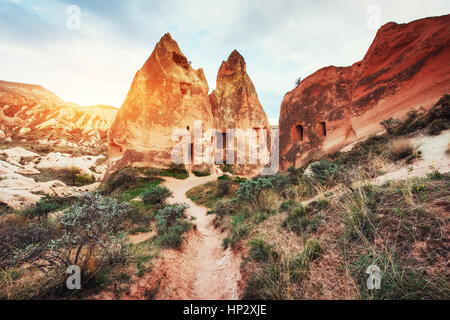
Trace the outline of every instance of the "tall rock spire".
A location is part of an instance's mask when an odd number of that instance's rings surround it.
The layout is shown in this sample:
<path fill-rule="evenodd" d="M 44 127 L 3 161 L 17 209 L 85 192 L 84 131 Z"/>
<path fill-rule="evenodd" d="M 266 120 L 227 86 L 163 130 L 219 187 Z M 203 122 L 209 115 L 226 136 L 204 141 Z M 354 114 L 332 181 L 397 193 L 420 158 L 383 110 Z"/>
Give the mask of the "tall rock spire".
<path fill-rule="evenodd" d="M 214 128 L 214 121 L 208 96 L 208 85 L 202 69 L 194 70 L 172 37 L 167 33 L 159 41 L 151 55 L 140 70 L 136 74 L 126 98 L 110 129 L 109 138 L 109 164 L 110 170 L 116 170 L 137 162 L 163 166 L 171 163 L 171 150 L 175 143 L 171 140 L 172 132 L 179 128 L 190 130 L 193 136 L 194 121 L 201 120 L 204 128 Z"/>
<path fill-rule="evenodd" d="M 266 115 L 260 103 L 254 86 L 246 71 L 246 64 L 244 59 L 238 51 L 234 50 L 230 55 L 226 61 L 223 61 L 217 75 L 216 88 L 209 96 L 212 106 L 212 110 L 217 123 L 217 129 L 222 130 L 229 128 L 239 128 L 243 129 L 254 128 L 269 128 L 269 123 Z"/>

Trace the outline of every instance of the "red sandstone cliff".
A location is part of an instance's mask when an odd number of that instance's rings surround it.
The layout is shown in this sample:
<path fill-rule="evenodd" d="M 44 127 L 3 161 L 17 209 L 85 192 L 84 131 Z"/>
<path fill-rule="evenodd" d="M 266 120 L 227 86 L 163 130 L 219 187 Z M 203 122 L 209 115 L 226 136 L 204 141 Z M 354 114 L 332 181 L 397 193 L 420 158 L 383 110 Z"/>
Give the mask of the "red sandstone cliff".
<path fill-rule="evenodd" d="M 347 145 L 381 131 L 379 122 L 390 117 L 402 118 L 409 109 L 429 108 L 438 101 L 441 96 L 450 91 L 450 14 L 446 16 L 427 18 L 404 24 L 389 23 L 381 27 L 363 60 L 349 67 L 327 67 L 322 69 L 305 79 L 292 91 L 286 94 L 282 103 L 279 123 L 280 133 L 280 152 L 282 169 L 286 169 L 292 165 L 299 166 L 326 153 L 333 152 Z"/>
<path fill-rule="evenodd" d="M 194 120 L 202 121 L 204 130 L 214 127 L 214 121 L 208 96 L 208 85 L 202 69 L 194 70 L 173 39 L 166 33 L 157 44 L 153 52 L 143 66 L 136 74 L 126 98 L 110 129 L 109 142 L 109 169 L 113 171 L 128 165 L 137 163 L 161 166 L 171 163 L 171 151 L 176 142 L 171 141 L 171 136 L 174 129 L 188 129 L 193 137 Z"/>

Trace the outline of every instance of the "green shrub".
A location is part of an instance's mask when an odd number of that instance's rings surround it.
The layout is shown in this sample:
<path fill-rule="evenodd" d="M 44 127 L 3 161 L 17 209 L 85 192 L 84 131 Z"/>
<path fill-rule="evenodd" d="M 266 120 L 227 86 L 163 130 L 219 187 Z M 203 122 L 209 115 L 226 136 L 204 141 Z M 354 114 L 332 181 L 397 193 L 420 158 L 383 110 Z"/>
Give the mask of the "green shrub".
<path fill-rule="evenodd" d="M 147 205 L 152 205 L 163 206 L 168 198 L 172 196 L 173 194 L 170 190 L 163 186 L 158 186 L 158 185 L 150 188 L 142 194 L 142 201 Z"/>
<path fill-rule="evenodd" d="M 302 205 L 300 205 L 293 208 L 291 212 L 282 223 L 282 227 L 288 230 L 292 231 L 298 235 L 300 235 L 306 231 L 313 231 L 317 230 L 320 220 L 317 215 L 313 217 L 309 217 L 305 209 Z"/>
<path fill-rule="evenodd" d="M 256 204 L 262 191 L 266 189 L 272 189 L 273 185 L 268 178 L 257 178 L 252 180 L 248 180 L 241 183 L 239 188 L 236 193 L 239 201 L 251 203 Z"/>
<path fill-rule="evenodd" d="M 240 241 L 250 233 L 251 227 L 243 215 L 237 215 L 233 217 L 229 239 L 228 243 L 233 247 L 231 248 L 236 248 Z"/>
<path fill-rule="evenodd" d="M 167 248 L 180 248 L 183 241 L 182 234 L 190 230 L 191 224 L 186 221 L 178 223 L 167 228 L 167 229 L 164 233 L 159 235 L 157 241 L 160 246 Z"/>
<path fill-rule="evenodd" d="M 302 279 L 308 271 L 310 267 L 311 262 L 319 258 L 323 252 L 322 246 L 320 241 L 314 238 L 307 241 L 302 251 L 290 264 L 290 277 L 293 282 L 296 282 Z"/>
<path fill-rule="evenodd" d="M 161 176 L 171 177 L 182 180 L 186 179 L 190 176 L 188 172 L 185 168 L 184 164 L 177 164 L 171 163 L 168 169 L 163 169 L 159 172 Z"/>
<path fill-rule="evenodd" d="M 193 173 L 194 175 L 200 177 L 209 176 L 212 174 L 208 171 L 193 171 Z"/>
<path fill-rule="evenodd" d="M 68 174 L 71 181 L 74 186 L 76 184 L 76 180 L 77 176 L 78 176 L 82 174 L 82 170 L 80 168 L 76 167 L 72 167 L 71 169 L 70 167 Z"/>
<path fill-rule="evenodd" d="M 137 174 L 134 168 L 128 167 L 118 171 L 114 172 L 108 180 L 105 185 L 104 190 L 106 194 L 110 194 L 116 190 L 124 190 L 129 188 L 135 184 L 137 179 Z"/>
<path fill-rule="evenodd" d="M 435 170 L 431 173 L 428 173 L 427 176 L 429 179 L 434 180 L 441 180 L 445 177 L 437 170 Z"/>
<path fill-rule="evenodd" d="M 111 262 L 117 260 L 123 260 L 126 249 L 125 244 L 118 245 L 124 239 L 124 234 L 119 232 L 122 221 L 132 212 L 132 208 L 126 203 L 123 203 L 114 198 L 104 197 L 99 193 L 85 193 L 80 197 L 80 201 L 68 209 L 59 220 L 65 230 L 65 234 L 59 239 L 53 243 L 53 248 L 67 248 L 76 247 L 78 251 L 87 246 L 92 248 L 96 247 L 100 249 L 103 255 L 102 258 Z M 72 264 L 77 264 L 78 254 L 73 259 Z"/>
<path fill-rule="evenodd" d="M 82 186 L 94 183 L 95 181 L 93 177 L 89 175 L 85 174 L 77 174 L 74 180 L 74 185 L 78 186 Z"/>
<path fill-rule="evenodd" d="M 185 212 L 188 206 L 184 204 L 181 205 L 177 204 L 175 205 L 171 205 L 157 211 L 155 215 L 155 218 L 157 222 L 156 224 L 159 233 L 163 233 L 167 231 L 171 227 L 186 218 Z"/>
<path fill-rule="evenodd" d="M 250 257 L 254 260 L 258 262 L 268 262 L 278 257 L 277 253 L 273 250 L 273 247 L 265 242 L 264 240 L 260 239 L 254 239 L 249 241 L 249 247 L 250 245 L 249 253 Z"/>
<path fill-rule="evenodd" d="M 231 166 L 227 164 L 224 164 L 220 166 L 220 169 L 224 172 L 233 173 L 233 170 Z"/>
<path fill-rule="evenodd" d="M 285 212 L 290 211 L 292 207 L 296 205 L 296 202 L 292 200 L 288 200 L 290 201 L 286 201 L 282 202 L 279 209 L 281 210 L 279 211 Z"/>
<path fill-rule="evenodd" d="M 335 163 L 329 162 L 326 160 L 321 160 L 317 162 L 316 162 L 311 165 L 311 169 L 313 173 L 313 176 L 318 180 L 322 182 L 324 182 L 330 179 L 335 175 L 337 174 L 339 170 L 339 166 Z"/>
<path fill-rule="evenodd" d="M 54 212 L 60 210 L 65 206 L 55 201 L 54 198 L 48 196 L 40 200 L 34 205 L 32 207 L 25 210 L 24 214 L 29 217 L 34 217 L 43 218 L 47 219 L 49 213 Z"/>

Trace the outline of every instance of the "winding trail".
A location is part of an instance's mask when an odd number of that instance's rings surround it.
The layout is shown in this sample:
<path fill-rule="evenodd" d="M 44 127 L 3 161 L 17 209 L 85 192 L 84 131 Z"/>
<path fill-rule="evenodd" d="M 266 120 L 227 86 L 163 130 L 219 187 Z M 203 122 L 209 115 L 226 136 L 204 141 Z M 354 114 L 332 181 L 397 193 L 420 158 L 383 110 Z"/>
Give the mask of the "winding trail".
<path fill-rule="evenodd" d="M 191 299 L 234 300 L 240 297 L 240 285 L 241 280 L 240 267 L 241 259 L 229 249 L 223 251 L 222 242 L 225 235 L 215 228 L 212 223 L 214 215 L 207 215 L 207 208 L 196 204 L 186 197 L 186 192 L 193 187 L 216 180 L 217 176 L 212 175 L 207 177 L 199 177 L 191 176 L 184 181 L 166 177 L 165 186 L 173 192 L 173 197 L 169 199 L 169 203 L 185 203 L 189 205 L 187 216 L 195 217 L 193 223 L 197 225 L 197 230 L 192 231 L 186 236 L 184 245 L 181 250 L 169 250 L 165 251 L 157 268 L 162 274 L 160 289 L 156 295 L 156 299 Z"/>

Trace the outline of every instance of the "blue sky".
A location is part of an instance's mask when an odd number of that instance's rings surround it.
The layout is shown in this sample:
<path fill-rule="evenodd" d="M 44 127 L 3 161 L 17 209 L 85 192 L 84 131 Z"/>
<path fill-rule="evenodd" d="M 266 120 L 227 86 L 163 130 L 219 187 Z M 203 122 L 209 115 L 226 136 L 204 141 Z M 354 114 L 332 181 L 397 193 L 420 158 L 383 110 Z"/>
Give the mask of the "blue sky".
<path fill-rule="evenodd" d="M 86 0 L 82 1 L 32 0 L 0 0 L 0 79 L 5 80 L 39 84 L 56 93 L 64 100 L 84 105 L 109 104 L 120 107 L 130 86 L 134 74 L 143 64 L 162 35 L 169 31 L 195 68 L 203 68 L 209 83 L 210 91 L 214 89 L 217 70 L 224 59 L 236 48 L 246 59 L 248 72 L 255 85 L 261 102 L 272 123 L 277 123 L 281 101 L 285 93 L 293 89 L 295 81 L 298 77 L 304 78 L 322 67 L 330 65 L 347 66 L 363 58 L 376 33 L 376 27 L 390 21 L 402 23 L 425 17 L 441 15 L 450 13 L 450 0 L 397 0 L 393 1 L 361 0 L 317 0 L 313 1 L 287 0 L 230 0 L 224 1 L 204 0 L 170 0 L 160 1 L 138 0 Z M 71 30 L 67 28 L 67 8 L 71 5 L 78 5 L 81 11 L 80 29 Z"/>

